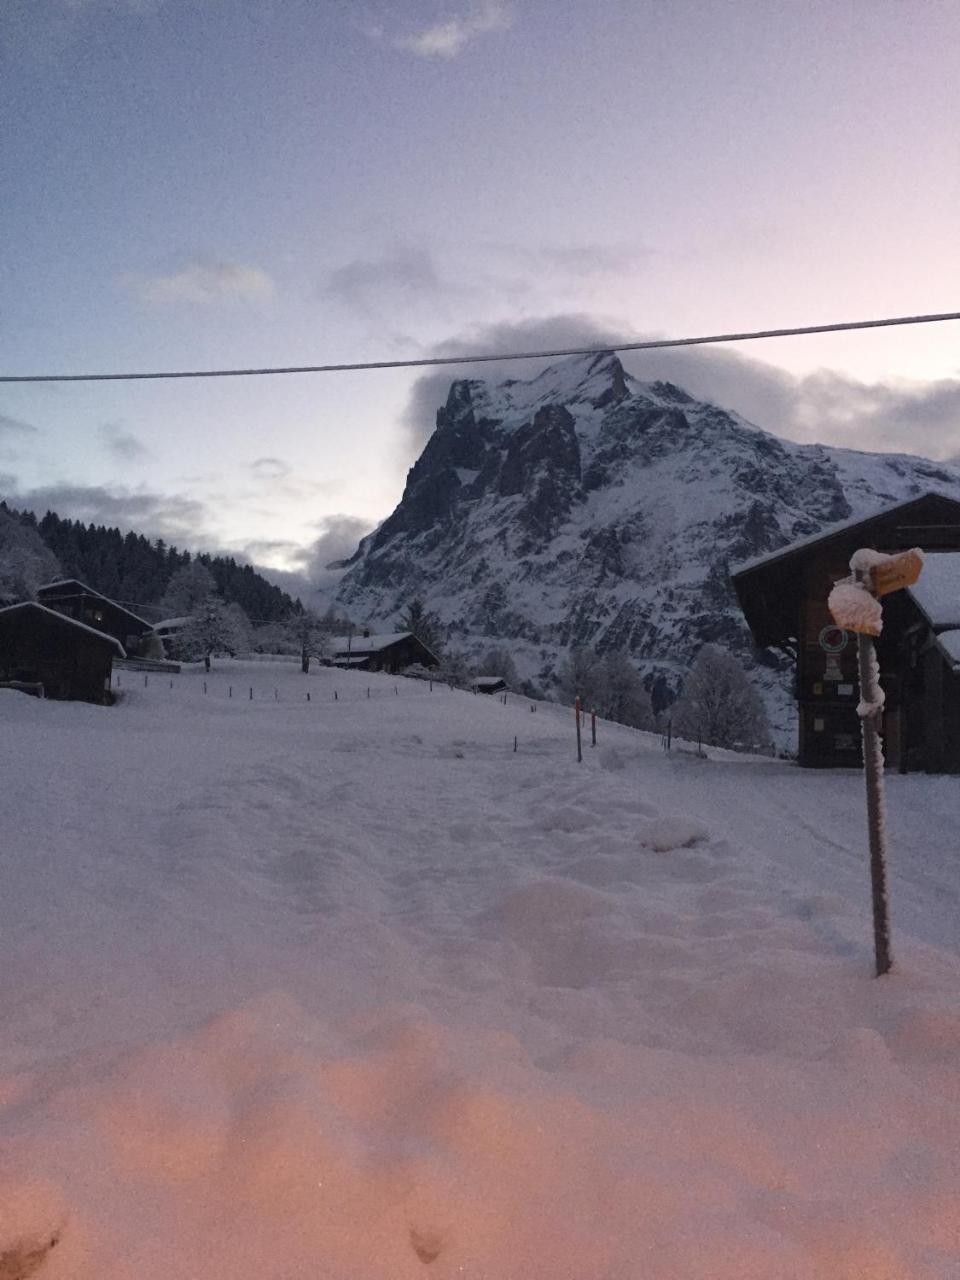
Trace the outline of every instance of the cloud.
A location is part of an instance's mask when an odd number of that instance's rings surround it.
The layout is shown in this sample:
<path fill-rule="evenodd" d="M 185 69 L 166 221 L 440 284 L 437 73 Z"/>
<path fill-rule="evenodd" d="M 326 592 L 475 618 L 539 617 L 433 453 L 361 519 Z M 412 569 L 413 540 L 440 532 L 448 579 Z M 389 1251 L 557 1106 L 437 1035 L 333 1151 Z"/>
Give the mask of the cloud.
<path fill-rule="evenodd" d="M 203 503 L 195 499 L 152 491 L 142 486 L 138 488 L 76 485 L 65 483 L 22 490 L 13 476 L 2 476 L 0 480 L 4 496 L 12 505 L 34 511 L 39 517 L 51 509 L 63 518 L 129 529 L 146 536 L 193 547 L 207 546 L 213 540 L 209 528 L 211 513 Z"/>
<path fill-rule="evenodd" d="M 22 420 L 0 412 L 0 439 L 5 435 L 20 436 L 38 434 L 37 428 Z"/>
<path fill-rule="evenodd" d="M 831 369 L 800 377 L 729 348 L 703 347 L 624 352 L 621 357 L 627 370 L 643 381 L 670 380 L 698 398 L 719 404 L 778 436 L 803 443 L 821 443 L 865 451 L 904 452 L 944 460 L 960 455 L 960 380 L 948 379 L 928 383 L 899 380 L 871 384 Z M 615 347 L 618 342 L 644 340 L 647 336 L 615 321 L 585 313 L 569 313 L 476 327 L 439 344 L 432 353 L 440 356 L 579 347 Z M 411 458 L 417 456 L 434 428 L 437 409 L 445 402 L 451 381 L 460 378 L 499 380 L 534 377 L 550 360 L 452 366 L 427 373 L 415 381 L 400 421 Z"/>
<path fill-rule="evenodd" d="M 132 433 L 124 429 L 119 424 L 111 423 L 100 426 L 99 433 L 105 446 L 117 461 L 129 463 L 146 461 L 152 457 L 151 451 Z"/>
<path fill-rule="evenodd" d="M 504 0 L 486 0 L 486 2 L 473 4 L 464 14 L 430 25 L 411 35 L 393 40 L 395 47 L 425 58 L 436 57 L 451 59 L 459 55 L 467 45 L 482 35 L 507 29 L 512 26 L 513 17 Z"/>
<path fill-rule="evenodd" d="M 326 608 L 326 598 L 335 588 L 343 574 L 343 569 L 329 569 L 330 565 L 353 556 L 360 539 L 372 531 L 371 521 L 339 512 L 326 517 L 317 523 L 318 536 L 307 545 L 286 541 L 259 540 L 246 543 L 242 549 L 263 575 L 289 593 L 300 596 L 304 603 L 318 609 Z M 286 570 L 273 568 L 260 563 L 265 559 L 282 559 L 294 568 Z"/>
<path fill-rule="evenodd" d="M 425 298 L 435 297 L 445 289 L 433 258 L 425 249 L 407 245 L 399 245 L 377 258 L 356 259 L 333 271 L 328 277 L 324 292 L 347 306 L 367 314 L 383 303 L 395 299 L 408 303 Z"/>
<path fill-rule="evenodd" d="M 262 268 L 232 262 L 209 260 L 193 260 L 170 275 L 147 276 L 131 273 L 121 277 L 122 283 L 144 301 L 154 305 L 189 304 L 207 305 L 230 301 L 253 302 L 270 300 L 274 293 L 274 285 L 269 275 Z"/>
<path fill-rule="evenodd" d="M 250 469 L 257 480 L 266 481 L 272 481 L 284 479 L 290 475 L 292 470 L 289 464 L 281 459 L 274 457 L 261 457 L 250 464 Z"/>

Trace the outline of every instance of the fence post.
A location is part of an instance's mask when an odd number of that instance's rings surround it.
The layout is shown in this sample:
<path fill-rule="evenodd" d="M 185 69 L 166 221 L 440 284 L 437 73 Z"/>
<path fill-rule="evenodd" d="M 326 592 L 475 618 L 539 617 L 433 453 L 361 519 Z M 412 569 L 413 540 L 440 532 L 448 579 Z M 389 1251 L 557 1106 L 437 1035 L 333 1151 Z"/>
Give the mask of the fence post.
<path fill-rule="evenodd" d="M 597 732 L 596 734 L 597 719 L 595 708 L 591 713 L 591 735 L 592 737 L 591 746 L 595 748 L 597 741 Z"/>
<path fill-rule="evenodd" d="M 207 683 L 205 680 L 203 683 L 203 692 L 205 696 L 207 693 Z"/>
<path fill-rule="evenodd" d="M 249 687 L 249 700 L 253 700 L 253 691 L 252 687 Z"/>
<path fill-rule="evenodd" d="M 577 748 L 577 755 L 578 763 L 582 762 L 581 725 L 581 699 L 577 697 L 574 704 L 575 713 Z"/>

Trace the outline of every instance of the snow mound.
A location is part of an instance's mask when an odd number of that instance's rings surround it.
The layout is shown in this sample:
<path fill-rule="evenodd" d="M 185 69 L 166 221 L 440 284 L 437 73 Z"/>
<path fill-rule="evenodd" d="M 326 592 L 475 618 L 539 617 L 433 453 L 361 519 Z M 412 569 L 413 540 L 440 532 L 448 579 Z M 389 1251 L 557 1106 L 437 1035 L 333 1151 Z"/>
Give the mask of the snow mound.
<path fill-rule="evenodd" d="M 644 847 L 659 852 L 669 852 L 709 840 L 710 834 L 706 826 L 697 820 L 681 815 L 657 817 L 644 825 L 640 830 L 639 837 L 640 844 Z"/>

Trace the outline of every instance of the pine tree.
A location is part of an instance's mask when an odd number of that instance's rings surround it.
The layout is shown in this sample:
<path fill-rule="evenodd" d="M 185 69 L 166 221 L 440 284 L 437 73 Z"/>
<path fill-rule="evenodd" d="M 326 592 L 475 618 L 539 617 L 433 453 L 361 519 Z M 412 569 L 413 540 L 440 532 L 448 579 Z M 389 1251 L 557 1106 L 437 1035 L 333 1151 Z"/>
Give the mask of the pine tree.
<path fill-rule="evenodd" d="M 421 598 L 414 598 L 400 617 L 399 625 L 402 630 L 409 632 L 437 657 L 441 657 L 444 643 L 442 626 L 437 615 L 426 610 L 424 603 Z"/>

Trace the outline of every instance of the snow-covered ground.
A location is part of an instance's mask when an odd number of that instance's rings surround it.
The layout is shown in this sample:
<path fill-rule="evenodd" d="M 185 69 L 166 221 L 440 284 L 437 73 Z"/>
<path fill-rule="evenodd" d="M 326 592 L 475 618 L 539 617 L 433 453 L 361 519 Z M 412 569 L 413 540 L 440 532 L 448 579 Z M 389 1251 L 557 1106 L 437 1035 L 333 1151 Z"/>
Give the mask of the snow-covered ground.
<path fill-rule="evenodd" d="M 0 690 L 0 1276 L 5 1280 L 402 1280 L 426 1274 L 441 1280 L 906 1280 L 960 1275 L 960 785 L 954 778 L 890 777 L 895 973 L 874 980 L 861 778 L 809 772 L 769 760 L 663 752 L 656 738 L 607 725 L 577 765 L 571 712 L 355 673 L 225 662 L 173 680 L 123 673 L 124 699 L 113 709 L 43 702 Z"/>

